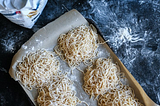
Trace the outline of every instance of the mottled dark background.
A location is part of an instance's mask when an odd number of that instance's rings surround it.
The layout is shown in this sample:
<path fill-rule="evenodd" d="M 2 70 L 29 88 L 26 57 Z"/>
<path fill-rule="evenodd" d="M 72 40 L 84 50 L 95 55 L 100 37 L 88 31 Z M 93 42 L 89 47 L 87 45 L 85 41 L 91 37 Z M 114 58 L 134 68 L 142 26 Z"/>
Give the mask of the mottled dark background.
<path fill-rule="evenodd" d="M 31 102 L 19 84 L 15 81 L 9 76 L 8 72 L 11 62 L 13 56 L 21 46 L 25 42 L 39 29 L 48 23 L 59 17 L 61 15 L 67 11 L 63 6 L 64 4 L 69 10 L 73 9 L 77 9 L 84 17 L 92 19 L 95 21 L 98 27 L 102 32 L 105 39 L 109 41 L 109 45 L 111 48 L 128 69 L 143 88 L 150 98 L 158 104 L 160 104 L 160 42 L 160 0 L 98 0 L 67 0 L 69 1 L 61 0 L 49 0 L 44 10 L 35 25 L 30 29 L 23 28 L 17 25 L 12 23 L 1 15 L 0 16 L 0 106 L 32 106 Z"/>

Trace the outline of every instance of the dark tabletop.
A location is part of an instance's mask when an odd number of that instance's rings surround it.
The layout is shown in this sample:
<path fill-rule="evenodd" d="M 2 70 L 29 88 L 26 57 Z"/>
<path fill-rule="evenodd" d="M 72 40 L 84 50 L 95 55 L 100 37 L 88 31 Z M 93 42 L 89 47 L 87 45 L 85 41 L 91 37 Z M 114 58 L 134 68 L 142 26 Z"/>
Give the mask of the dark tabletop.
<path fill-rule="evenodd" d="M 46 6 L 41 15 L 32 29 L 28 29 L 24 28 L 12 23 L 1 15 L 0 16 L 0 106 L 32 106 L 32 103 L 23 90 L 19 84 L 10 77 L 8 73 L 12 58 L 24 42 L 26 42 L 37 30 L 41 28 L 48 23 L 54 20 L 67 11 L 63 5 L 69 10 L 73 9 L 77 9 L 85 18 L 93 19 L 96 23 L 98 27 L 101 31 L 105 39 L 110 41 L 108 43 L 110 47 L 115 53 L 131 73 L 140 84 L 151 99 L 158 104 L 160 104 L 160 1 L 158 0 L 112 0 L 113 1 L 105 0 L 91 0 L 87 1 L 83 0 L 71 0 L 67 1 L 61 0 L 49 0 Z"/>

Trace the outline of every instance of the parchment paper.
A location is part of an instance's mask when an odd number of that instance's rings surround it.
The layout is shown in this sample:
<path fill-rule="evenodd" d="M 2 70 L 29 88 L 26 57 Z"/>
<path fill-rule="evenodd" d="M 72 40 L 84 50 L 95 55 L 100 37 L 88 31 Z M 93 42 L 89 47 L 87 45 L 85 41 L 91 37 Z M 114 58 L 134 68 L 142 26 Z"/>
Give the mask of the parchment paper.
<path fill-rule="evenodd" d="M 29 41 L 22 45 L 21 49 L 14 55 L 9 72 L 9 73 L 13 79 L 17 81 L 16 74 L 15 76 L 15 71 L 17 70 L 16 66 L 18 62 L 22 60 L 22 56 L 23 56 L 27 55 L 25 54 L 31 51 L 35 51 L 38 49 L 44 48 L 48 50 L 53 51 L 54 46 L 57 44 L 57 38 L 58 38 L 60 34 L 68 32 L 71 29 L 83 24 L 88 25 L 90 24 L 87 21 L 77 10 L 74 9 L 70 11 L 59 17 L 59 18 L 52 22 L 48 24 L 44 27 L 39 30 L 31 37 Z M 99 54 L 98 52 L 98 57 L 106 57 L 111 56 L 114 62 L 117 62 L 120 67 L 121 71 L 125 73 L 128 80 L 130 86 L 134 89 L 136 96 L 140 101 L 140 102 L 145 104 L 145 106 L 159 106 L 152 101 L 150 99 L 146 94 L 142 88 L 139 84 L 129 72 L 117 57 L 108 46 L 107 44 L 103 44 L 98 48 Z M 61 64 L 60 69 L 64 72 L 69 72 L 68 76 L 74 83 L 73 89 L 76 90 L 77 94 L 76 95 L 79 99 L 88 103 L 88 105 L 93 106 L 97 106 L 97 104 L 96 100 L 90 98 L 84 91 L 82 87 L 83 83 L 83 75 L 81 71 L 75 70 L 74 69 L 73 74 L 70 73 L 71 71 L 67 64 L 59 58 Z M 25 91 L 33 103 L 36 105 L 37 91 L 38 90 L 34 89 L 31 91 L 30 91 L 23 87 L 23 85 L 19 82 L 22 87 Z M 86 68 L 85 65 L 81 64 L 80 67 L 82 70 Z M 81 104 L 78 106 L 85 106 L 85 104 Z M 103 41 L 104 40 L 100 37 L 101 40 Z"/>

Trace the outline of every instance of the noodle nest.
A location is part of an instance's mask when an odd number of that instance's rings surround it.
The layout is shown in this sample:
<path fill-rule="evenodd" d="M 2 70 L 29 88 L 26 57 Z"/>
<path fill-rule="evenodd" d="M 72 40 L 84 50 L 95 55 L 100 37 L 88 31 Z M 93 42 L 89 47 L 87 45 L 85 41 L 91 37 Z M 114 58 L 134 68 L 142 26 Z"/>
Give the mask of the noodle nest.
<path fill-rule="evenodd" d="M 119 84 L 120 80 L 118 76 L 120 73 L 120 71 L 117 65 L 113 63 L 112 63 L 111 59 L 101 58 L 100 58 L 96 60 L 93 66 L 87 68 L 87 71 L 84 75 L 84 83 L 83 88 L 85 92 L 92 96 L 97 97 L 101 94 L 101 95 L 105 93 L 106 91 L 110 89 L 114 89 L 116 86 L 117 85 Z"/>
<path fill-rule="evenodd" d="M 77 66 L 82 62 L 86 62 L 86 61 L 91 59 L 95 57 L 96 55 L 96 50 L 98 46 L 97 42 L 98 38 L 98 36 L 96 32 L 97 31 L 92 29 L 96 29 L 92 27 L 91 29 L 91 26 L 82 25 L 78 27 L 69 31 L 68 33 L 60 35 L 60 37 L 58 39 L 58 46 L 55 47 L 55 51 L 61 58 L 61 59 L 66 61 L 71 68 L 73 68 Z"/>
<path fill-rule="evenodd" d="M 57 74 L 57 70 L 59 70 L 59 62 L 54 56 L 52 52 L 47 51 L 43 49 L 39 50 L 35 51 L 37 52 L 31 52 L 25 55 L 27 56 L 23 57 L 22 61 L 17 64 L 17 67 L 18 71 L 16 71 L 16 74 L 18 79 L 24 86 L 30 90 L 32 90 L 32 87 L 38 88 L 46 85 L 51 80 L 53 75 Z"/>
<path fill-rule="evenodd" d="M 38 96 L 37 101 L 39 105 L 40 106 L 76 106 L 77 103 L 81 103 L 81 101 L 75 96 L 76 92 L 73 90 L 72 89 L 72 85 L 73 85 L 70 79 L 63 75 L 53 76 L 53 81 L 51 82 L 49 86 L 45 86 L 45 87 L 40 89 L 39 91 L 39 95 Z"/>
<path fill-rule="evenodd" d="M 110 90 L 110 91 L 105 94 L 101 96 L 100 97 L 98 100 L 98 106 L 144 106 L 137 100 L 139 99 L 136 99 L 133 91 L 130 87 L 125 85 L 125 86 L 122 87 L 124 88 Z"/>

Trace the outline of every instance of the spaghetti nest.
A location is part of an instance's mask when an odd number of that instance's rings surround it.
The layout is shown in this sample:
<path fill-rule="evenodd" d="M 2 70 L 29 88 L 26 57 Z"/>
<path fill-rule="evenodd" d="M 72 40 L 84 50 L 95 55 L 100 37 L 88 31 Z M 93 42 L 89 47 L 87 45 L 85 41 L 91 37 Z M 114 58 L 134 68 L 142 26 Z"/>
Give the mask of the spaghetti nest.
<path fill-rule="evenodd" d="M 87 72 L 84 75 L 84 83 L 83 88 L 85 92 L 92 96 L 97 97 L 101 94 L 101 95 L 105 93 L 107 90 L 112 89 L 116 87 L 116 85 L 118 85 L 120 81 L 120 78 L 118 76 L 120 73 L 120 71 L 117 65 L 113 63 L 112 63 L 111 59 L 100 58 L 96 60 L 93 66 L 87 68 Z"/>
<path fill-rule="evenodd" d="M 53 75 L 57 73 L 57 71 L 59 68 L 59 61 L 54 57 L 53 53 L 42 49 L 40 50 L 35 51 L 37 52 L 31 52 L 25 55 L 27 56 L 23 57 L 22 61 L 17 64 L 17 67 L 18 71 L 16 71 L 16 74 L 18 79 L 24 86 L 30 90 L 32 90 L 32 87 L 36 87 L 34 88 L 45 86 L 51 80 Z"/>
<path fill-rule="evenodd" d="M 142 104 L 138 101 L 139 100 L 135 98 L 135 95 L 132 89 L 129 87 L 125 85 L 125 86 L 122 87 L 124 88 L 110 90 L 110 91 L 105 94 L 101 96 L 100 97 L 98 100 L 98 106 L 143 106 L 143 104 Z"/>
<path fill-rule="evenodd" d="M 68 33 L 60 35 L 60 37 L 58 39 L 58 46 L 55 47 L 55 51 L 61 58 L 61 59 L 66 61 L 70 67 L 74 67 L 78 66 L 81 62 L 86 62 L 86 61 L 91 59 L 95 57 L 96 55 L 96 50 L 98 46 L 97 39 L 98 41 L 98 36 L 94 28 L 92 29 L 91 26 L 82 25 L 78 27 L 69 31 Z M 94 32 L 93 30 L 94 29 Z"/>
<path fill-rule="evenodd" d="M 52 81 L 49 86 L 45 86 L 45 87 L 40 89 L 39 91 L 39 95 L 38 96 L 37 101 L 39 105 L 40 106 L 76 106 L 76 104 L 82 102 L 75 96 L 76 92 L 73 90 L 72 89 L 72 84 L 71 80 L 69 80 L 66 76 L 62 75 L 57 75 L 59 76 L 54 76 Z"/>

